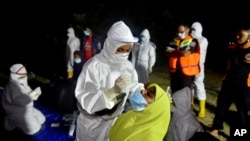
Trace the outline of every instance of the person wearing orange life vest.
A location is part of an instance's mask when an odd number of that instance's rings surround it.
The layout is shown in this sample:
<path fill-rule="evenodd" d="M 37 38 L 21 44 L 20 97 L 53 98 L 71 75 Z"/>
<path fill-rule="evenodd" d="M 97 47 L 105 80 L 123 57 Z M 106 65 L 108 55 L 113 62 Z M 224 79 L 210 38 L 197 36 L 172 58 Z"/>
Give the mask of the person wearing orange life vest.
<path fill-rule="evenodd" d="M 177 35 L 170 44 L 166 47 L 166 51 L 169 56 L 169 60 L 170 78 L 171 76 L 170 85 L 171 89 L 172 93 L 173 93 L 185 87 L 190 87 L 188 88 L 192 89 L 193 79 L 194 81 L 194 76 L 200 72 L 199 64 L 200 54 L 200 49 L 199 44 L 197 39 L 193 38 L 190 34 L 190 30 L 189 25 L 185 23 L 182 23 L 177 26 Z"/>

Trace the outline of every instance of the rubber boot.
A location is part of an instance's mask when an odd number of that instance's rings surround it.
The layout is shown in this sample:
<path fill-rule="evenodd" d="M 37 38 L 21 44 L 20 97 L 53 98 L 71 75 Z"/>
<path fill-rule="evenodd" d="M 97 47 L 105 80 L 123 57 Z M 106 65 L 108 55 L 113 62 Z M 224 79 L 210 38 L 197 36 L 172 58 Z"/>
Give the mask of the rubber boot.
<path fill-rule="evenodd" d="M 202 118 L 205 117 L 206 107 L 205 109 L 206 101 L 207 100 L 200 100 L 199 103 L 200 108 L 199 109 L 198 117 Z"/>
<path fill-rule="evenodd" d="M 68 71 L 68 77 L 67 78 L 69 79 L 73 77 L 73 71 Z"/>

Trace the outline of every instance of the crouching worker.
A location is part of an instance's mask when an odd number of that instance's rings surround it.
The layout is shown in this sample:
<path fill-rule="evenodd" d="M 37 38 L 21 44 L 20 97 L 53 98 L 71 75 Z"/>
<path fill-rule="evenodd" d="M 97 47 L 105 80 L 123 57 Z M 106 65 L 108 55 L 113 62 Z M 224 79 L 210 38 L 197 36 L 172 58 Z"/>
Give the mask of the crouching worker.
<path fill-rule="evenodd" d="M 109 135 L 110 141 L 128 141 L 132 140 L 137 141 L 162 141 L 164 137 L 167 132 L 170 120 L 170 100 L 165 91 L 161 87 L 156 84 L 150 84 L 147 86 L 145 85 L 146 90 L 138 91 L 129 97 L 129 100 L 133 110 L 129 110 L 128 112 L 124 113 L 118 117 L 114 124 L 111 128 Z"/>
<path fill-rule="evenodd" d="M 21 64 L 15 64 L 11 66 L 10 70 L 10 74 L 9 81 L 5 87 L 3 93 L 2 105 L 5 113 L 4 124 L 4 126 L 5 130 L 10 131 L 17 129 L 28 135 L 33 135 L 39 132 L 45 122 L 45 117 L 38 109 L 34 108 L 34 100 L 37 100 L 41 93 L 41 91 L 40 87 L 35 88 L 37 89 L 32 90 L 28 84 L 26 68 Z"/>

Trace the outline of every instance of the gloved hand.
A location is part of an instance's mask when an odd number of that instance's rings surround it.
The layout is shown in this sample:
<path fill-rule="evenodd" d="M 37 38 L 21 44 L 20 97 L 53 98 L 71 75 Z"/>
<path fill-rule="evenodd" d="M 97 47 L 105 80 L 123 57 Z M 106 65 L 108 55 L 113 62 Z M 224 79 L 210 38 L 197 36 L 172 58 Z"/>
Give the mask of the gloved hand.
<path fill-rule="evenodd" d="M 115 83 L 114 90 L 119 93 L 123 91 L 130 83 L 130 77 L 126 75 L 125 75 L 118 77 L 115 81 Z"/>
<path fill-rule="evenodd" d="M 114 99 L 117 103 L 116 99 L 117 101 L 117 96 L 122 93 L 125 88 L 129 85 L 130 81 L 130 77 L 128 76 L 124 76 L 126 75 L 118 77 L 115 81 L 115 86 L 105 92 L 104 91 L 105 98 L 106 96 L 107 101 L 114 101 Z"/>
<path fill-rule="evenodd" d="M 150 68 L 152 67 L 148 68 L 148 72 L 151 73 L 152 72 L 152 68 Z"/>
<path fill-rule="evenodd" d="M 176 49 L 170 48 L 172 47 L 167 47 L 166 50 L 166 52 L 171 52 L 175 50 Z"/>
<path fill-rule="evenodd" d="M 33 100 L 37 100 L 38 98 L 41 94 L 41 89 L 42 88 L 38 87 L 37 88 L 30 92 L 29 94 L 32 98 Z"/>

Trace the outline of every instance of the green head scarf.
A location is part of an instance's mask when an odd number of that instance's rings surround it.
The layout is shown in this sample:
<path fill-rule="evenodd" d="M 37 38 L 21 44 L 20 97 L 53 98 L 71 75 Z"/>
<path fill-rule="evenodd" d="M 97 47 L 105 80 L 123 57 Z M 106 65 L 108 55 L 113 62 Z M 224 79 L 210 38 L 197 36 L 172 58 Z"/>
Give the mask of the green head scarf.
<path fill-rule="evenodd" d="M 155 101 L 149 105 L 148 105 L 144 111 L 138 112 L 131 110 L 119 116 L 110 130 L 109 136 L 110 140 L 111 141 L 162 141 L 168 129 L 171 114 L 170 111 L 170 100 L 166 93 L 159 85 L 155 84 L 151 84 L 146 88 L 155 87 L 156 90 Z"/>

